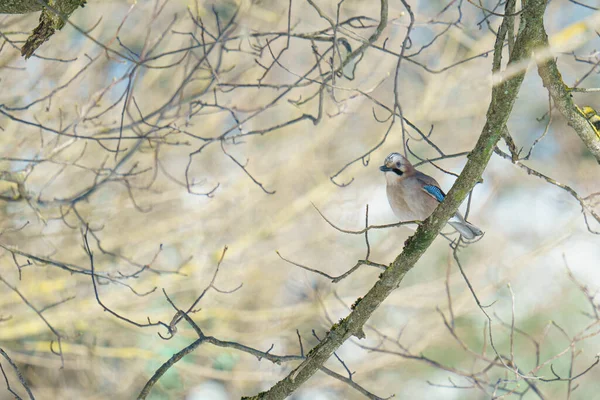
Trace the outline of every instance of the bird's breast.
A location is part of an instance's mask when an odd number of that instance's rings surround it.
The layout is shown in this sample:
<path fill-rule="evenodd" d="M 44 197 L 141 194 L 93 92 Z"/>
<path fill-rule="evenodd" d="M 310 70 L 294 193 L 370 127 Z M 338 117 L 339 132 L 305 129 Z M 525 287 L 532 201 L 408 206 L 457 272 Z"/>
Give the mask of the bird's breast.
<path fill-rule="evenodd" d="M 434 210 L 438 203 L 435 199 L 423 191 L 421 187 L 403 183 L 392 185 L 387 185 L 387 197 L 394 214 L 402 221 L 423 220 L 427 218 Z"/>

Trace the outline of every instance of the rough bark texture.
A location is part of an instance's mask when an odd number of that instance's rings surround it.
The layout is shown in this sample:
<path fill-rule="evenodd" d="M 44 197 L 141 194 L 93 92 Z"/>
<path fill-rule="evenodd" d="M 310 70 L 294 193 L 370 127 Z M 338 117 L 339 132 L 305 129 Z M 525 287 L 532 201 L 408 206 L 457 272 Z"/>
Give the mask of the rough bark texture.
<path fill-rule="evenodd" d="M 567 121 L 568 125 L 573 128 L 584 144 L 600 164 L 600 139 L 586 118 L 578 112 L 574 102 L 569 88 L 563 81 L 554 58 L 538 61 L 538 72 L 542 80 L 544 85 L 548 90 L 557 108 Z M 539 44 L 535 47 L 548 47 L 548 41 L 546 32 L 542 30 L 538 35 Z"/>
<path fill-rule="evenodd" d="M 487 114 L 487 121 L 464 169 L 443 202 L 434 212 L 417 230 L 414 236 L 408 239 L 402 252 L 381 276 L 374 286 L 355 306 L 353 312 L 333 326 L 325 339 L 309 352 L 306 359 L 285 378 L 268 390 L 247 399 L 284 399 L 292 393 L 315 373 L 346 340 L 352 336 L 363 337 L 362 327 L 378 307 L 399 285 L 406 274 L 416 263 L 435 239 L 441 230 L 479 180 L 487 165 L 511 112 L 526 71 L 521 70 L 493 88 L 491 101 Z M 517 38 L 509 63 L 513 64 L 530 58 L 534 47 L 539 41 L 536 36 L 543 30 L 543 16 L 546 4 L 545 0 L 529 0 L 523 14 L 522 22 L 524 25 Z"/>
<path fill-rule="evenodd" d="M 34 30 L 21 49 L 21 53 L 26 59 L 32 56 L 34 51 L 52 36 L 56 30 L 60 30 L 65 25 L 66 21 L 77 8 L 85 5 L 86 0 L 51 0 L 47 1 L 39 0 L 0 0 L 0 13 L 19 14 L 25 14 L 42 10 L 38 26 Z"/>
<path fill-rule="evenodd" d="M 43 4 L 37 0 L 0 0 L 0 14 L 21 14 L 39 11 L 43 9 Z"/>

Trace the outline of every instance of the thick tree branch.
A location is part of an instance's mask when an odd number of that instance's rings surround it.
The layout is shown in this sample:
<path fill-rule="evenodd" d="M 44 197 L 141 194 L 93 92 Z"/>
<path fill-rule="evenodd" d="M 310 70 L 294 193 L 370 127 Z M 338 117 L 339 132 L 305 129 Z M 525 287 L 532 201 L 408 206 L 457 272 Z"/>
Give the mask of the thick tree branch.
<path fill-rule="evenodd" d="M 40 1 L 36 0 L 0 0 L 0 14 L 21 14 L 39 11 L 43 10 L 43 5 Z"/>
<path fill-rule="evenodd" d="M 4 13 L 11 14 L 24 14 L 33 12 L 42 11 L 38 25 L 34 30 L 21 49 L 21 53 L 26 59 L 32 56 L 35 50 L 51 37 L 56 30 L 60 30 L 65 24 L 65 22 L 76 9 L 85 5 L 86 0 L 52 0 L 48 1 L 40 0 L 26 0 L 22 1 L 8 0 L 0 0 L 0 14 Z"/>
<path fill-rule="evenodd" d="M 402 252 L 382 275 L 373 287 L 355 306 L 351 313 L 332 327 L 326 338 L 308 353 L 307 358 L 285 378 L 266 391 L 248 399 L 284 399 L 292 393 L 314 374 L 345 341 L 352 336 L 364 337 L 362 327 L 379 306 L 399 285 L 406 274 L 416 263 L 432 243 L 446 223 L 476 184 L 484 171 L 509 117 L 525 74 L 524 68 L 493 87 L 491 101 L 487 114 L 487 120 L 478 141 L 470 155 L 466 166 L 442 203 L 424 223 L 418 227 L 416 234 L 408 239 Z M 523 13 L 524 28 L 520 31 L 513 49 L 509 65 L 527 60 L 531 55 L 535 44 L 539 42 L 539 35 L 546 3 L 544 0 L 531 0 Z M 496 46 L 495 51 L 501 51 L 503 46 Z"/>
<path fill-rule="evenodd" d="M 556 106 L 567 121 L 568 125 L 572 127 L 585 145 L 600 164 L 600 139 L 596 134 L 590 123 L 578 110 L 574 102 L 571 94 L 571 90 L 563 81 L 555 59 L 547 56 L 542 59 L 537 59 L 538 72 L 542 80 L 544 85 L 548 90 Z M 548 37 L 542 23 L 535 26 L 536 32 L 535 36 L 536 42 L 535 47 L 542 49 L 549 49 Z"/>

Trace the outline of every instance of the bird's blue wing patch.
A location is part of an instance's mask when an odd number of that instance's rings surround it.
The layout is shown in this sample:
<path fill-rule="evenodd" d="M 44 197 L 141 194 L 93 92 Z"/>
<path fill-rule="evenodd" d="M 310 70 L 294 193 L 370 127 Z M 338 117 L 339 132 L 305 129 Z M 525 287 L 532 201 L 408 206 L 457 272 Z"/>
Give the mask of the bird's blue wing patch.
<path fill-rule="evenodd" d="M 423 188 L 426 192 L 433 196 L 438 202 L 442 202 L 444 200 L 445 196 L 443 192 L 439 187 L 431 185 L 427 185 L 423 186 Z"/>

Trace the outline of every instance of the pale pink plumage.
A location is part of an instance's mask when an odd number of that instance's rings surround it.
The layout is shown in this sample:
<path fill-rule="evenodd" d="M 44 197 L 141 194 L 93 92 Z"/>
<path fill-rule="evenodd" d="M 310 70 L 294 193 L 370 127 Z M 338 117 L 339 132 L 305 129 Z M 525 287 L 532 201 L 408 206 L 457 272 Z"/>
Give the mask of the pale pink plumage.
<path fill-rule="evenodd" d="M 397 153 L 392 153 L 386 159 L 384 165 L 379 168 L 385 173 L 387 184 L 387 197 L 394 214 L 402 221 L 422 221 L 429 217 L 439 204 L 444 195 L 435 179 L 415 169 L 405 157 Z M 458 211 L 448 222 L 466 239 L 473 239 L 484 234 L 480 229 L 465 220 Z"/>

